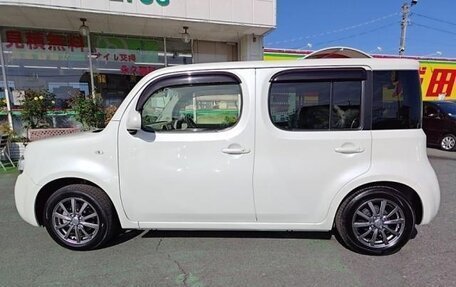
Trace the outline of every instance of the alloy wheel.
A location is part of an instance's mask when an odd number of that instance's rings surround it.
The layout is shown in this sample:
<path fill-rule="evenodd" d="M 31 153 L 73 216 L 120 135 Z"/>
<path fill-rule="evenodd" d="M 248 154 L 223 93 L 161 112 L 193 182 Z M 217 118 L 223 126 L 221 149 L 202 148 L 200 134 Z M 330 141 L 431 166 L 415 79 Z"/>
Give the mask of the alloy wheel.
<path fill-rule="evenodd" d="M 452 135 L 447 135 L 442 139 L 441 144 L 442 149 L 447 150 L 451 150 L 455 147 L 456 141 L 455 137 L 451 136 Z"/>
<path fill-rule="evenodd" d="M 63 240 L 68 243 L 78 245 L 84 244 L 92 240 L 97 234 L 100 228 L 100 218 L 94 207 L 87 201 L 81 198 L 75 197 L 69 197 L 58 202 L 55 206 L 52 213 L 52 226 L 57 235 Z"/>
<path fill-rule="evenodd" d="M 382 248 L 394 245 L 401 237 L 403 235 L 405 227 L 405 217 L 404 212 L 400 206 L 394 202 L 386 199 L 374 199 L 361 203 L 352 217 L 352 228 L 357 240 L 364 245 L 371 248 Z"/>

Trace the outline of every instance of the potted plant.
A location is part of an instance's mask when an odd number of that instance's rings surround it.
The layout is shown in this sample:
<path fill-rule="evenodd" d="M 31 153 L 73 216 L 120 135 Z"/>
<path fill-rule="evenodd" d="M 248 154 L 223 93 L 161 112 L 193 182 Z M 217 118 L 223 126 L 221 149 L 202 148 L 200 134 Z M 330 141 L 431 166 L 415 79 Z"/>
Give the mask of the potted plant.
<path fill-rule="evenodd" d="M 55 96 L 47 90 L 26 90 L 22 104 L 22 112 L 21 116 L 27 130 L 27 141 L 33 141 L 59 135 L 63 135 L 73 133 L 80 131 L 76 128 L 58 128 L 52 127 L 49 115 L 48 115 L 50 111 L 54 110 L 55 106 Z"/>
<path fill-rule="evenodd" d="M 22 154 L 23 156 L 23 153 L 25 149 L 26 138 L 24 138 L 20 136 L 10 127 L 9 123 L 5 122 L 4 122 L 0 124 L 0 134 L 5 134 L 8 136 L 9 142 L 8 150 L 9 154 L 13 160 L 15 160 L 19 159 Z"/>
<path fill-rule="evenodd" d="M 55 96 L 49 92 L 45 90 L 27 90 L 25 93 L 24 98 L 22 102 L 22 112 L 21 116 L 25 124 L 25 127 L 29 129 L 48 128 L 50 127 L 47 115 L 48 111 L 54 108 L 55 102 Z"/>
<path fill-rule="evenodd" d="M 96 96 L 95 98 L 90 97 L 86 97 L 85 95 L 79 94 L 72 97 L 69 104 L 71 108 L 75 113 L 75 119 L 81 123 L 83 127 L 83 130 L 90 130 L 104 127 L 105 114 L 104 109 L 102 104 L 102 100 L 100 96 Z"/>
<path fill-rule="evenodd" d="M 6 111 L 7 109 L 7 105 L 6 98 L 0 98 L 0 111 Z"/>

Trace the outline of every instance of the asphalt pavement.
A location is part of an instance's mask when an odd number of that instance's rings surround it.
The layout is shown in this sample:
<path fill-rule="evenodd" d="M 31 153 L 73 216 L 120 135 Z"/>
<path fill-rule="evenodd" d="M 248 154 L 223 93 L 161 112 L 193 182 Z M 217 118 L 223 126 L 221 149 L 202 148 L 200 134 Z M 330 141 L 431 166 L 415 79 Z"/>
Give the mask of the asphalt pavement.
<path fill-rule="evenodd" d="M 393 255 L 380 257 L 360 255 L 349 251 L 339 244 L 335 238 L 325 239 L 324 235 L 311 233 L 199 232 L 155 231 L 134 231 L 126 233 L 116 239 L 110 247 L 94 251 L 80 252 L 69 251 L 53 242 L 44 229 L 30 226 L 19 217 L 14 205 L 13 188 L 16 174 L 4 174 L 0 176 L 0 286 L 216 286 L 415 286 L 456 286 L 456 230 L 455 226 L 456 210 L 456 154 L 429 149 L 430 159 L 438 175 L 442 193 L 441 209 L 432 224 L 418 227 L 418 235 L 399 252 Z"/>

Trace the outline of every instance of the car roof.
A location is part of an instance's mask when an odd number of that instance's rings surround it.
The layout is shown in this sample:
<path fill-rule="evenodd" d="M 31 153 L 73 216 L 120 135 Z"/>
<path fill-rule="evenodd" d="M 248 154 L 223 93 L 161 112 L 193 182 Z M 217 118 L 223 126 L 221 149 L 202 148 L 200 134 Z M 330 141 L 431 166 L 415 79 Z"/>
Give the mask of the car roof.
<path fill-rule="evenodd" d="M 452 106 L 456 106 L 456 102 L 452 101 L 449 101 L 446 100 L 442 101 L 423 101 L 423 103 L 427 105 L 431 105 L 435 107 L 436 106 L 440 108 L 444 108 Z"/>
<path fill-rule="evenodd" d="M 209 63 L 199 64 L 181 65 L 160 69 L 153 73 L 150 73 L 157 75 L 157 73 L 163 74 L 168 73 L 189 71 L 208 70 L 246 69 L 288 68 L 292 68 L 327 67 L 341 67 L 362 66 L 369 67 L 373 70 L 419 70 L 419 62 L 415 60 L 405 59 L 386 59 L 364 58 L 340 58 L 338 59 L 307 59 L 291 61 L 254 61 L 232 62 Z"/>

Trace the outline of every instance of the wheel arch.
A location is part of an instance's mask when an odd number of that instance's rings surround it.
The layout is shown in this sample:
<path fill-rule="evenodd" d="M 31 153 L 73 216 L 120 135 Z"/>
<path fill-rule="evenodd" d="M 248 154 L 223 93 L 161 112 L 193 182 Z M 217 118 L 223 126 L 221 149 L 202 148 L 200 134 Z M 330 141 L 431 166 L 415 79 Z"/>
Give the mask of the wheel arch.
<path fill-rule="evenodd" d="M 81 178 L 75 177 L 68 177 L 64 178 L 59 178 L 49 182 L 42 187 L 38 193 L 36 197 L 35 204 L 35 216 L 37 221 L 40 226 L 44 226 L 43 215 L 46 202 L 51 195 L 61 188 L 73 184 L 83 184 L 93 186 L 99 188 L 110 200 L 114 210 L 113 211 L 116 217 L 116 220 L 120 221 L 120 219 L 114 204 L 108 193 L 105 192 L 100 186 L 96 184 L 91 181 Z"/>
<path fill-rule="evenodd" d="M 362 189 L 373 186 L 385 186 L 393 188 L 399 191 L 409 202 L 416 216 L 415 220 L 416 224 L 420 224 L 423 218 L 423 205 L 420 197 L 414 189 L 407 185 L 400 183 L 392 181 L 375 181 L 377 182 L 372 182 L 361 185 L 352 190 L 344 196 L 344 198 L 340 201 L 336 211 L 337 212 L 344 201 L 354 193 L 359 190 Z"/>

